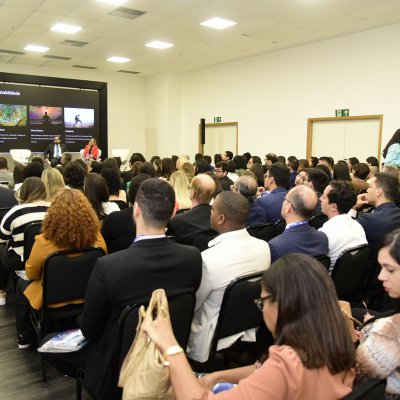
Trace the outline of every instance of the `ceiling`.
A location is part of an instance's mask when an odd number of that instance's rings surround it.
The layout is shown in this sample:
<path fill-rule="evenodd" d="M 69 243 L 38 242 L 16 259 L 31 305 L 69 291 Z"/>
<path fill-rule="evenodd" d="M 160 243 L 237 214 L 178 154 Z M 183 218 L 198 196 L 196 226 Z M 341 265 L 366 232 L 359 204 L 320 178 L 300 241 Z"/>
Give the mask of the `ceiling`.
<path fill-rule="evenodd" d="M 165 72 L 184 72 L 243 58 L 375 28 L 400 22 L 400 0 L 129 0 L 119 7 L 97 2 L 93 0 L 0 0 L 0 63 L 30 65 L 39 67 L 68 68 L 78 69 L 85 66 L 98 71 L 112 73 L 138 73 L 143 77 Z M 223 30 L 216 30 L 199 25 L 203 21 L 216 16 L 236 21 L 237 25 Z M 48 29 L 57 22 L 82 26 L 82 30 L 75 34 L 56 33 Z M 158 40 L 174 43 L 174 47 L 162 50 L 145 47 L 146 42 Z M 27 43 L 50 47 L 46 54 L 41 54 L 23 51 Z M 129 57 L 132 61 L 122 64 L 109 63 L 105 60 L 111 56 Z M 134 9 L 145 13 L 133 19 L 126 18 Z M 69 41 L 85 42 L 81 47 L 72 46 Z M 118 13 L 123 16 L 109 15 Z"/>

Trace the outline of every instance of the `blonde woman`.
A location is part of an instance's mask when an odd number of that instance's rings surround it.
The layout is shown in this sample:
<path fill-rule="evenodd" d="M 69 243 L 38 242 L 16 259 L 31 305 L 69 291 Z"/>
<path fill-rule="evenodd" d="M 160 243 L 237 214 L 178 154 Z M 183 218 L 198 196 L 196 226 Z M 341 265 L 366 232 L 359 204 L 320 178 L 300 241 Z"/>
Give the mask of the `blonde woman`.
<path fill-rule="evenodd" d="M 176 210 L 182 209 L 186 209 L 191 208 L 192 204 L 189 193 L 189 183 L 188 179 L 183 171 L 177 171 L 172 173 L 169 182 L 174 189 L 176 198 Z"/>
<path fill-rule="evenodd" d="M 185 173 L 188 179 L 189 183 L 190 184 L 193 178 L 195 173 L 193 165 L 189 162 L 185 162 L 182 167 L 182 171 Z"/>
<path fill-rule="evenodd" d="M 55 168 L 48 168 L 43 170 L 41 177 L 46 189 L 46 201 L 52 202 L 55 196 L 60 189 L 65 188 L 65 184 L 64 179 L 60 171 Z"/>
<path fill-rule="evenodd" d="M 176 170 L 182 170 L 184 164 L 189 162 L 189 159 L 183 156 L 181 156 L 181 158 L 180 156 L 176 162 Z"/>

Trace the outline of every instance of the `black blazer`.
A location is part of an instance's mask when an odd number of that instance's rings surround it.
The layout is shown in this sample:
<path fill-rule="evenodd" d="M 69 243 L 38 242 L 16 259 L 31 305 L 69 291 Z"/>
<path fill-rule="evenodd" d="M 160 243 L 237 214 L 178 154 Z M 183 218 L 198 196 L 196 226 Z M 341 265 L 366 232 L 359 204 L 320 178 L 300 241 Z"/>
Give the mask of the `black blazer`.
<path fill-rule="evenodd" d="M 44 155 L 45 159 L 48 155 L 48 157 L 50 160 L 54 158 L 54 143 L 50 143 L 46 148 Z M 66 145 L 62 143 L 60 143 L 61 153 L 63 153 L 67 151 Z M 60 156 L 61 158 L 61 155 Z"/>
<path fill-rule="evenodd" d="M 211 229 L 210 220 L 211 210 L 211 206 L 208 204 L 201 204 L 194 207 L 189 211 L 183 214 L 178 214 L 169 222 L 167 234 L 175 236 L 179 243 L 187 243 L 190 238 L 191 238 L 193 233 L 203 230 L 207 230 Z"/>
<path fill-rule="evenodd" d="M 202 271 L 202 260 L 199 250 L 193 247 L 185 246 L 175 243 L 166 238 L 136 241 L 127 249 L 102 257 L 97 261 L 86 291 L 84 310 L 80 322 L 80 327 L 84 336 L 91 341 L 86 362 L 84 386 L 97 397 L 104 396 L 113 390 L 110 374 L 110 365 L 113 365 L 114 345 L 116 337 L 118 319 L 123 309 L 128 305 L 145 303 L 149 301 L 152 293 L 155 289 L 164 288 L 168 297 L 189 291 L 196 291 L 200 283 Z"/>

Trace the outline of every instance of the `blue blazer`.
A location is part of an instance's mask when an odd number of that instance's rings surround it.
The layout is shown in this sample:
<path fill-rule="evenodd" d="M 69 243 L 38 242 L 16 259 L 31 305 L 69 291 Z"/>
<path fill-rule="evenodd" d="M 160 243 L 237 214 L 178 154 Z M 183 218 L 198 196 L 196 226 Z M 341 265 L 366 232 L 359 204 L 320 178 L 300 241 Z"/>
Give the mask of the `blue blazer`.
<path fill-rule="evenodd" d="M 257 203 L 263 207 L 266 216 L 267 223 L 274 223 L 281 219 L 281 213 L 282 205 L 285 196 L 287 192 L 285 188 L 278 187 L 270 192 L 270 193 L 265 195 L 261 197 L 256 200 Z"/>

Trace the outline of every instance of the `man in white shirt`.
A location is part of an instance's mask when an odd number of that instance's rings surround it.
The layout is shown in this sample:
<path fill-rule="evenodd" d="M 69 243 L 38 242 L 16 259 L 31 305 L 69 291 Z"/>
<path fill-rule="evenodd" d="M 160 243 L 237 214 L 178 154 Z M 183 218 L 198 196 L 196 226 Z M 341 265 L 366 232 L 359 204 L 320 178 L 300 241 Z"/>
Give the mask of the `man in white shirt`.
<path fill-rule="evenodd" d="M 202 252 L 203 267 L 201 284 L 196 294 L 195 312 L 187 351 L 188 357 L 201 363 L 207 361 L 225 289 L 233 279 L 252 273 L 265 271 L 269 266 L 271 258 L 268 243 L 250 236 L 245 229 L 249 208 L 247 199 L 241 193 L 225 191 L 219 194 L 212 205 L 210 221 L 212 229 L 215 229 L 220 235 L 209 243 L 210 248 Z M 244 336 L 248 340 L 255 341 L 255 333 L 253 329 L 219 341 L 217 349 L 219 350 L 230 346 L 240 337 Z"/>
<path fill-rule="evenodd" d="M 354 188 L 351 182 L 343 181 L 331 181 L 324 191 L 320 198 L 321 204 L 321 210 L 329 219 L 319 230 L 325 233 L 328 238 L 329 246 L 329 251 L 328 255 L 331 261 L 329 272 L 332 272 L 335 262 L 343 251 L 360 245 L 367 244 L 365 232 L 361 225 L 348 214 L 349 210 L 355 205 L 357 198 Z"/>

